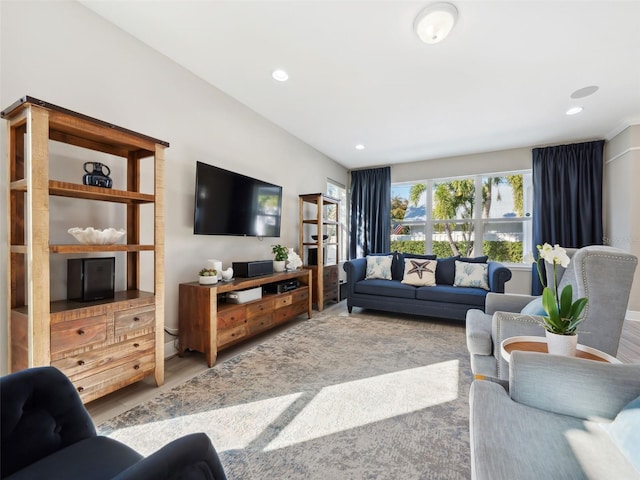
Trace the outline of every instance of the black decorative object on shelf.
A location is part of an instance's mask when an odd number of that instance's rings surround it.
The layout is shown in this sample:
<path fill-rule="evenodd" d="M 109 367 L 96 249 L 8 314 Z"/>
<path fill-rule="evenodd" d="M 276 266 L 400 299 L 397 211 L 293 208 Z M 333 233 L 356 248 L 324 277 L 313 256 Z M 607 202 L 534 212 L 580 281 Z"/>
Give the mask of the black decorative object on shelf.
<path fill-rule="evenodd" d="M 83 177 L 83 183 L 86 185 L 108 188 L 112 188 L 112 179 L 109 177 L 110 171 L 109 167 L 99 162 L 84 162 L 84 169 L 86 173 Z M 106 173 L 102 171 L 106 168 Z M 92 167 L 92 171 L 88 169 Z"/>

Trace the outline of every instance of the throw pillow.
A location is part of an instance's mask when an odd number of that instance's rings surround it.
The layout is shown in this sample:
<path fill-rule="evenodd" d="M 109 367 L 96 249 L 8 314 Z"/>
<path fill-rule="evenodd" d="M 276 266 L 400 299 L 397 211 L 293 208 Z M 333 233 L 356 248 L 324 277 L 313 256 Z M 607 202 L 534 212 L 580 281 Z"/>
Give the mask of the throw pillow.
<path fill-rule="evenodd" d="M 486 263 L 488 260 L 488 256 L 481 256 L 477 257 L 461 257 L 457 260 L 464 262 L 473 263 Z"/>
<path fill-rule="evenodd" d="M 637 447 L 640 445 L 640 396 L 626 405 L 618 414 L 611 424 L 607 425 L 606 428 L 612 440 L 631 463 L 636 470 L 640 471 L 640 448 Z"/>
<path fill-rule="evenodd" d="M 484 263 L 473 263 L 457 261 L 455 263 L 455 275 L 454 286 L 465 287 L 472 287 L 481 288 L 486 290 L 490 290 L 488 283 L 488 264 Z"/>
<path fill-rule="evenodd" d="M 461 257 L 457 256 L 439 259 L 436 261 L 438 262 L 436 272 L 436 283 L 439 285 L 453 285 L 455 278 L 455 262 Z"/>
<path fill-rule="evenodd" d="M 387 255 L 383 256 L 379 255 L 368 255 L 366 258 L 367 262 L 367 266 L 365 279 L 383 279 L 392 280 L 392 263 L 393 255 Z"/>
<path fill-rule="evenodd" d="M 401 253 L 400 256 L 400 262 L 398 262 L 400 266 L 400 274 L 398 279 L 401 280 L 404 278 L 405 266 L 405 260 L 408 259 L 432 260 L 436 260 L 437 256 L 435 255 L 429 255 L 409 253 Z M 393 279 L 396 279 L 395 275 Z"/>
<path fill-rule="evenodd" d="M 522 309 L 520 313 L 528 315 L 546 316 L 546 312 L 543 307 L 542 302 L 542 296 L 540 296 L 530 302 Z"/>
<path fill-rule="evenodd" d="M 405 258 L 404 275 L 401 283 L 417 286 L 436 286 L 436 276 L 437 260 L 429 260 Z"/>

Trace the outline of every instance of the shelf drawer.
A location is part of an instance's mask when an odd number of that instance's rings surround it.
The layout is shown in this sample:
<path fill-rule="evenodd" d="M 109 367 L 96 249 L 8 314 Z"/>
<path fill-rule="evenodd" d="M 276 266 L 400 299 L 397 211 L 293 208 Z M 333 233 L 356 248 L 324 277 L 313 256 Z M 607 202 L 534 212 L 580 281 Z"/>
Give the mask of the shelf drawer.
<path fill-rule="evenodd" d="M 218 330 L 225 329 L 233 328 L 246 322 L 247 308 L 244 306 L 238 306 L 238 307 L 226 309 L 219 311 L 217 317 L 217 326 Z"/>
<path fill-rule="evenodd" d="M 248 321 L 248 327 L 249 335 L 253 335 L 268 329 L 273 326 L 273 314 L 269 313 L 259 317 L 253 318 Z"/>
<path fill-rule="evenodd" d="M 69 356 L 52 362 L 52 366 L 61 370 L 69 377 L 73 380 L 81 379 L 86 376 L 95 374 L 135 359 L 153 352 L 155 341 L 155 334 L 151 334 L 135 338 L 113 345 Z"/>
<path fill-rule="evenodd" d="M 99 373 L 75 380 L 71 379 L 79 394 L 83 402 L 85 403 L 105 395 L 137 381 L 141 380 L 148 374 L 154 371 L 155 365 L 155 354 L 151 353 L 141 357 L 133 359 L 121 365 L 106 370 Z"/>
<path fill-rule="evenodd" d="M 51 354 L 54 355 L 69 350 L 85 348 L 107 341 L 107 315 L 97 316 L 62 322 L 51 325 Z"/>
<path fill-rule="evenodd" d="M 142 307 L 114 312 L 115 328 L 115 336 L 118 337 L 125 335 L 138 330 L 149 329 L 153 329 L 155 326 L 155 308 L 151 305 Z"/>
<path fill-rule="evenodd" d="M 301 301 L 306 300 L 309 298 L 309 291 L 308 287 L 304 287 L 297 290 L 292 293 L 292 303 L 296 303 Z"/>
<path fill-rule="evenodd" d="M 277 296 L 274 300 L 274 309 L 278 309 L 291 305 L 292 301 L 292 295 L 288 294 L 290 295 L 285 295 Z"/>
<path fill-rule="evenodd" d="M 248 318 L 264 315 L 264 314 L 273 310 L 273 304 L 274 302 L 272 298 L 270 298 L 254 303 L 247 305 L 246 310 L 247 319 Z"/>
<path fill-rule="evenodd" d="M 277 324 L 284 322 L 296 316 L 307 312 L 307 303 L 295 303 L 297 304 L 290 305 L 280 309 L 276 310 L 274 315 L 276 325 Z"/>
<path fill-rule="evenodd" d="M 220 330 L 218 330 L 217 335 L 217 345 L 219 348 L 235 342 L 247 336 L 247 326 L 244 322 L 242 324 L 234 327 Z"/>

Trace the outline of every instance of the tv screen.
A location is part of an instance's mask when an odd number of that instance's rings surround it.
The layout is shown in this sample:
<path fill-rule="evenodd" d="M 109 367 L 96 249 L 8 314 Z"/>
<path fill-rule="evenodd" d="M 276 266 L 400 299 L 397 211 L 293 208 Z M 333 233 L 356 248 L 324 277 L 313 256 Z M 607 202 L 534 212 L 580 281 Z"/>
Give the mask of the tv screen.
<path fill-rule="evenodd" d="M 197 161 L 196 168 L 195 202 L 194 215 L 194 234 L 280 237 L 282 187 Z"/>

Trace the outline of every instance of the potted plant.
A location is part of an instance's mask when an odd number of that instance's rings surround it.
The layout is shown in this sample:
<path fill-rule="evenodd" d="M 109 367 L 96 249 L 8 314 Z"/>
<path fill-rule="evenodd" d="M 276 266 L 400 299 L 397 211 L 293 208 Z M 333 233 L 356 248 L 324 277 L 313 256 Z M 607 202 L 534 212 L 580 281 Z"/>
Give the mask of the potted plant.
<path fill-rule="evenodd" d="M 542 297 L 542 306 L 546 314 L 543 318 L 542 323 L 547 339 L 549 353 L 569 355 L 575 356 L 577 341 L 577 328 L 584 319 L 583 314 L 588 301 L 588 298 L 580 298 L 573 302 L 572 285 L 566 285 L 560 294 L 558 293 L 557 264 L 565 268 L 569 265 L 570 261 L 565 249 L 558 245 L 552 246 L 546 243 L 537 246 L 539 259 L 535 260 L 531 254 L 527 255 L 526 259 L 536 264 L 537 269 L 541 284 L 544 286 Z M 542 273 L 540 264 L 543 260 L 553 265 L 553 285 L 546 285 Z"/>
<path fill-rule="evenodd" d="M 275 254 L 274 263 L 274 271 L 279 272 L 283 272 L 285 269 L 286 260 L 288 259 L 288 249 L 281 245 L 274 245 L 272 248 L 272 253 Z"/>
<path fill-rule="evenodd" d="M 204 268 L 199 271 L 199 284 L 216 284 L 218 280 L 218 273 L 216 269 L 210 268 Z"/>

